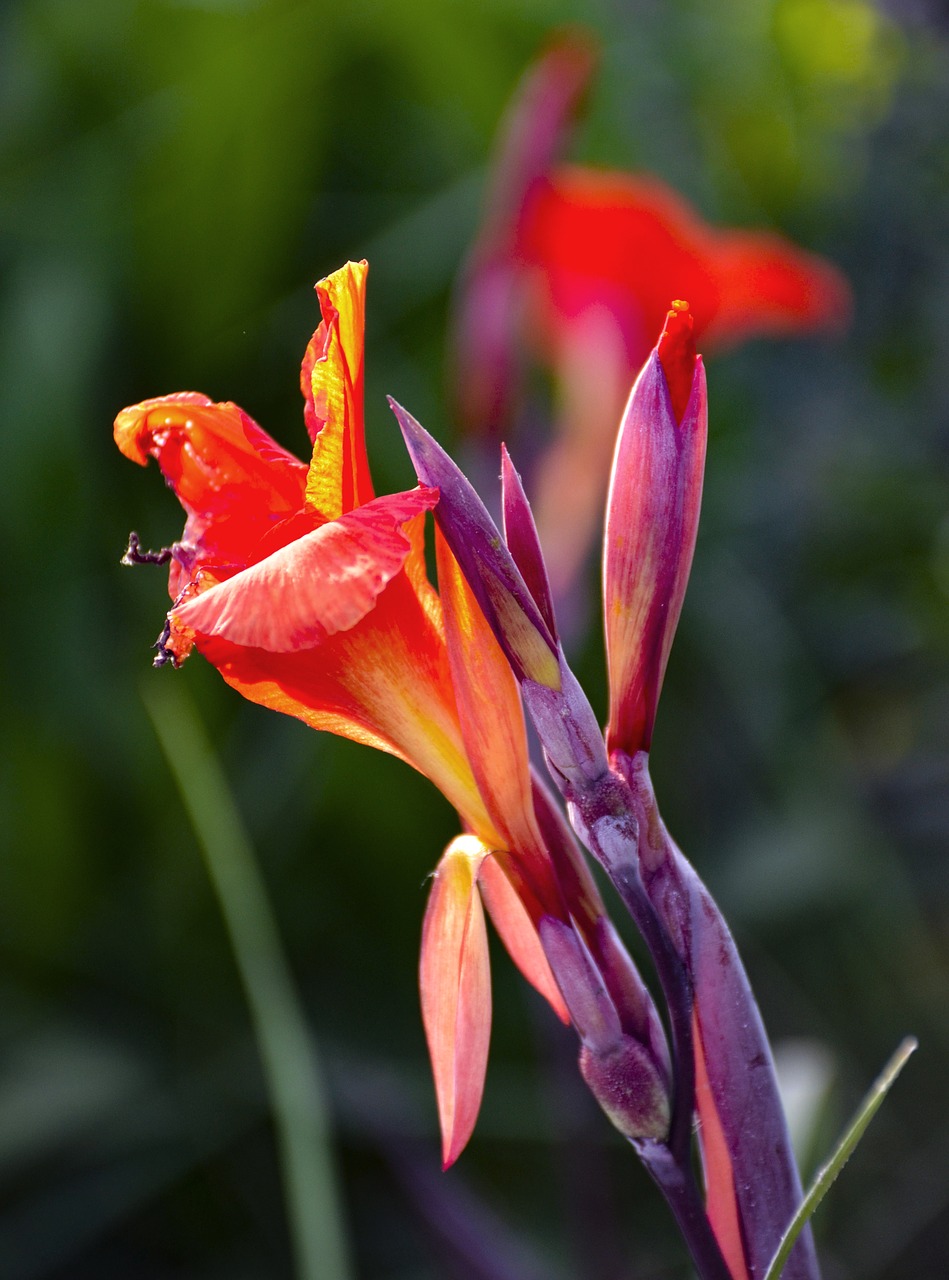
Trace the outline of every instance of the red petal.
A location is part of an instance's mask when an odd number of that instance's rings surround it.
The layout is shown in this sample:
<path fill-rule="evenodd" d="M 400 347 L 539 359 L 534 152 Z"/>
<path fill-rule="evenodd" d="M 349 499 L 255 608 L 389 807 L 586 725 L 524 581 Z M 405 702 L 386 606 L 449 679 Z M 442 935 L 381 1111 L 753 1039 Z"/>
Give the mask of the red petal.
<path fill-rule="evenodd" d="M 639 366 L 658 334 L 670 297 L 688 298 L 698 336 L 709 342 L 735 341 L 758 334 L 798 332 L 841 325 L 849 314 L 849 288 L 838 269 L 774 234 L 719 231 L 703 221 L 679 195 L 654 178 L 562 166 L 551 173 L 548 183 L 536 185 L 517 251 L 525 265 L 541 266 L 546 290 L 541 296 L 548 334 L 570 322 L 582 294 L 584 308 L 597 300 L 615 313 L 627 332 L 631 372 Z"/>
<path fill-rule="evenodd" d="M 313 530 L 241 572 L 173 610 L 175 621 L 200 635 L 215 636 L 243 646 L 263 649 L 273 653 L 286 653 L 314 647 L 336 632 L 349 630 L 373 608 L 380 593 L 403 566 L 411 546 L 400 526 L 420 511 L 433 507 L 438 496 L 435 490 L 421 489 L 384 497 Z"/>
<path fill-rule="evenodd" d="M 546 291 L 538 296 L 545 310 L 547 333 L 556 332 L 593 304 L 606 308 L 624 328 L 631 374 L 642 363 L 659 333 L 671 297 L 688 298 L 698 329 L 706 325 L 717 307 L 716 285 L 706 261 L 703 224 L 685 202 L 657 180 L 563 166 L 552 173 L 547 184 L 539 185 L 523 227 L 520 252 L 525 264 L 540 266 Z"/>
<path fill-rule="evenodd" d="M 475 837 L 463 836 L 451 842 L 435 874 L 424 923 L 420 967 L 420 988 L 423 1018 L 434 1077 L 443 1146 L 443 1167 L 448 1168 L 457 1159 L 473 1131 L 482 1098 L 489 1045 L 491 1013 L 490 973 L 486 931 L 476 880 L 477 870 L 487 850 Z"/>
<path fill-rule="evenodd" d="M 667 315 L 665 324 L 657 345 L 657 354 L 666 379 L 673 411 L 677 422 L 681 424 L 691 396 L 696 366 L 696 351 L 693 330 L 693 321 L 687 301 L 674 301 Z"/>
<path fill-rule="evenodd" d="M 270 437 L 234 403 L 217 404 L 194 392 L 151 399 L 123 410 L 115 419 L 114 438 L 124 454 L 141 465 L 153 456 L 187 513 L 182 558 L 173 563 L 169 586 L 174 599 L 202 566 L 212 567 L 219 578 L 245 567 L 254 557 L 260 538 L 303 506 L 306 467 Z"/>
<path fill-rule="evenodd" d="M 712 270 L 717 283 L 719 307 L 709 325 L 705 340 L 714 343 L 734 343 L 757 334 L 803 333 L 823 329 L 843 329 L 850 319 L 852 304 L 850 287 L 842 273 L 827 260 L 799 249 L 779 235 L 733 232 L 719 235 L 712 257 Z"/>

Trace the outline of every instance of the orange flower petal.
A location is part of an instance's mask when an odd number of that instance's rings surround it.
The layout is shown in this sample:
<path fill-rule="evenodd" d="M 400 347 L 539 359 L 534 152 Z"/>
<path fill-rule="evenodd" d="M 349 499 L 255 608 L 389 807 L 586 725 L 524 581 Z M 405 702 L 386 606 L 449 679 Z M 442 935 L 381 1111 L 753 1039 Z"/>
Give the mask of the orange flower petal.
<path fill-rule="evenodd" d="M 349 264 L 317 285 L 324 318 L 306 354 L 303 379 L 307 424 L 316 440 L 310 469 L 282 449 L 234 404 L 215 404 L 195 392 L 151 400 L 122 411 L 114 431 L 121 451 L 141 465 L 154 456 L 188 513 L 183 539 L 172 548 L 170 631 L 163 640 L 164 653 L 181 662 L 194 643 L 230 684 L 250 700 L 294 716 L 309 724 L 397 754 L 432 779 L 471 827 L 497 840 L 462 746 L 444 639 L 440 603 L 425 574 L 424 513 L 436 495 L 419 491 L 373 501 L 362 426 L 365 264 Z"/>
<path fill-rule="evenodd" d="M 535 821 L 525 724 L 517 685 L 509 665 L 441 532 L 436 529 L 436 557 L 450 667 L 465 748 L 487 810 L 532 889 L 546 910 L 556 910 L 560 899 L 556 881 Z"/>
<path fill-rule="evenodd" d="M 424 922 L 420 967 L 420 988 L 423 1019 L 433 1071 L 442 1137 L 443 1167 L 447 1168 L 456 1160 L 473 1132 L 482 1097 L 487 1063 L 491 1016 L 490 969 L 484 916 L 476 883 L 478 869 L 488 849 L 473 836 L 461 836 L 449 845 L 435 873 Z"/>
<path fill-rule="evenodd" d="M 693 1014 L 693 1031 L 695 1051 L 695 1102 L 699 1123 L 698 1132 L 706 1189 L 706 1211 L 717 1241 L 734 1280 L 749 1280 L 732 1168 L 724 1133 L 709 1080 L 705 1060 L 705 1052 L 697 1016 Z"/>
<path fill-rule="evenodd" d="M 378 597 L 375 606 L 351 628 L 328 637 L 318 648 L 278 653 L 237 644 L 218 636 L 197 634 L 196 645 L 229 684 L 250 700 L 299 719 L 308 725 L 395 754 L 430 778 L 462 816 L 467 826 L 492 837 L 494 829 L 481 800 L 462 743 L 443 637 L 402 572 L 398 572 Z"/>
<path fill-rule="evenodd" d="M 541 945 L 538 933 L 524 905 L 495 856 L 486 856 L 481 864 L 478 879 L 483 899 L 494 926 L 512 960 L 526 979 L 548 1002 L 561 1020 L 569 1026 L 570 1016 L 556 983 Z"/>
<path fill-rule="evenodd" d="M 295 511 L 301 505 L 306 466 L 278 444 L 234 403 L 215 403 L 199 393 L 186 392 L 147 400 L 123 410 L 116 417 L 113 436 L 123 454 L 144 466 L 149 456 L 155 458 L 182 504 L 210 515 L 226 515 L 235 502 L 249 511 Z"/>
<path fill-rule="evenodd" d="M 374 495 L 365 447 L 363 416 L 364 377 L 363 372 L 363 349 L 367 263 L 350 263 L 316 285 L 323 318 L 308 347 L 301 370 L 301 384 L 306 403 L 305 418 L 314 447 L 306 487 L 306 504 L 329 521 L 371 500 Z"/>
<path fill-rule="evenodd" d="M 435 490 L 417 489 L 411 492 L 384 497 L 319 527 L 274 552 L 270 556 L 174 609 L 175 621 L 202 635 L 220 637 L 237 644 L 280 654 L 320 645 L 330 635 L 352 628 L 374 606 L 379 595 L 403 565 L 411 547 L 400 526 L 423 509 L 430 509 L 438 499 Z"/>

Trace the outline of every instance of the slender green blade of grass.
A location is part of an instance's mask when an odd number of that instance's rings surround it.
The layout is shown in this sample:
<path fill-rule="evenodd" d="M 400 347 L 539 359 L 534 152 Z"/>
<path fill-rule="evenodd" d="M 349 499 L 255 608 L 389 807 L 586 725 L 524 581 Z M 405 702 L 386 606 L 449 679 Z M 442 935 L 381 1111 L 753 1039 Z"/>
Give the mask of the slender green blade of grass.
<path fill-rule="evenodd" d="M 817 1172 L 797 1212 L 784 1234 L 763 1280 L 778 1280 L 800 1233 L 830 1188 L 862 1137 L 868 1125 L 918 1044 L 916 1038 L 908 1037 L 903 1040 L 865 1096 L 831 1155 Z"/>
<path fill-rule="evenodd" d="M 245 991 L 270 1094 L 286 1196 L 288 1217 L 299 1280 L 350 1280 L 351 1272 L 332 1152 L 329 1114 L 318 1056 L 302 1012 L 254 850 L 214 752 L 191 702 L 178 682 L 162 681 L 143 690 L 143 699 L 197 837 L 224 919 Z"/>

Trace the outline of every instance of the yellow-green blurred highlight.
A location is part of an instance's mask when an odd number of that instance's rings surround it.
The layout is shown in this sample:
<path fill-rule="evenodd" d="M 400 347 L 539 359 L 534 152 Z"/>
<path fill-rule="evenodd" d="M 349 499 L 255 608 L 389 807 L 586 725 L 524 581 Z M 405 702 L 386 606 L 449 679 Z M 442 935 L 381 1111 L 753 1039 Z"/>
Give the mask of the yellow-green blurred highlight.
<path fill-rule="evenodd" d="M 245 992 L 270 1094 L 286 1197 L 288 1218 L 299 1280 L 350 1280 L 351 1271 L 333 1155 L 330 1116 L 317 1052 L 298 1000 L 276 923 L 250 841 L 222 771 L 193 706 L 178 682 L 144 687 L 142 696 L 192 824 L 226 925 Z"/>

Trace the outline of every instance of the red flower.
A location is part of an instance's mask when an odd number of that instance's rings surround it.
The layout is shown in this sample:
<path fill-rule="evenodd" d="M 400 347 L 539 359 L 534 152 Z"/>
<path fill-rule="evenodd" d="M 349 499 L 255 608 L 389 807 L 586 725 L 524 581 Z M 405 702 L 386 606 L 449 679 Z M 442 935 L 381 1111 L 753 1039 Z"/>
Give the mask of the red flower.
<path fill-rule="evenodd" d="M 456 331 L 458 405 L 465 425 L 476 432 L 497 427 L 512 410 L 519 350 L 526 349 L 553 369 L 559 386 L 555 438 L 539 463 L 533 502 L 555 594 L 568 589 L 587 553 L 599 520 L 616 423 L 631 383 L 657 340 L 671 298 L 688 298 L 697 338 L 709 350 L 755 336 L 800 333 L 843 326 L 850 312 L 849 287 L 837 268 L 770 232 L 721 231 L 710 226 L 678 195 L 655 177 L 559 165 L 554 161 L 594 63 L 587 39 L 570 33 L 554 42 L 527 74 L 500 136 L 486 215 L 460 292 Z"/>
<path fill-rule="evenodd" d="M 424 1018 L 436 1084 L 446 1166 L 456 1159 L 473 1129 L 484 1082 L 491 1012 L 482 897 L 514 962 L 566 1022 L 570 1017 L 541 946 L 539 923 L 551 915 L 577 930 L 615 977 L 620 1007 L 626 990 L 642 990 L 629 959 L 604 930 L 602 903 L 578 853 L 531 776 L 521 707 L 511 670 L 444 544 L 438 550 L 441 598 L 427 581 L 424 552 L 424 514 L 438 502 L 438 490 L 426 488 L 375 498 L 366 457 L 363 418 L 363 341 L 366 264 L 350 264 L 317 286 L 323 317 L 303 360 L 302 385 L 313 456 L 308 467 L 284 450 L 236 406 L 189 393 L 146 401 L 117 415 L 115 439 L 126 456 L 143 465 L 155 457 L 186 511 L 184 538 L 171 549 L 170 609 L 158 659 L 181 663 L 194 645 L 247 699 L 401 757 L 431 779 L 456 809 L 467 833 L 449 846 L 435 874 L 424 930 L 420 976 Z M 666 1086 L 663 1063 L 654 1069 L 660 1094 Z"/>
<path fill-rule="evenodd" d="M 352 264 L 318 286 L 324 317 L 307 350 L 303 366 L 306 422 L 314 445 L 310 468 L 281 448 L 239 408 L 190 393 L 147 401 L 121 412 L 114 431 L 120 448 L 137 463 L 154 456 L 188 514 L 183 539 L 173 547 L 169 589 L 174 600 L 162 651 L 179 663 L 195 644 L 229 682 L 249 699 L 402 757 L 435 781 L 471 826 L 482 828 L 487 820 L 462 747 L 436 598 L 425 577 L 421 514 L 438 500 L 436 491 L 420 489 L 375 500 L 364 447 L 362 349 L 365 267 Z"/>

